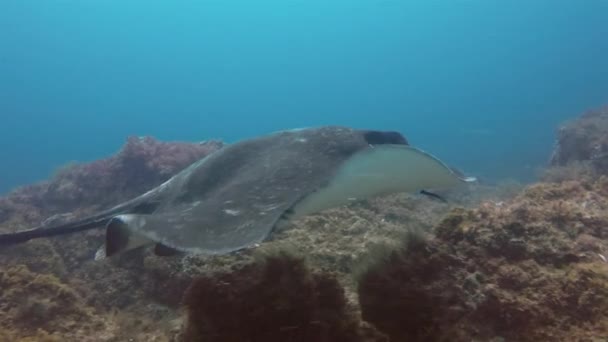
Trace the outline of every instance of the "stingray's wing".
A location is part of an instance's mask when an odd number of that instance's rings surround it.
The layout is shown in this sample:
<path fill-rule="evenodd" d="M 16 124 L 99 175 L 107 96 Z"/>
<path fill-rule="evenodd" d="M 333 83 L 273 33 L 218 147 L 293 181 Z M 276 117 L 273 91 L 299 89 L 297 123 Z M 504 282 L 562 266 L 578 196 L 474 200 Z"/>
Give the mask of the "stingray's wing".
<path fill-rule="evenodd" d="M 199 254 L 224 254 L 256 244 L 266 239 L 281 216 L 289 207 L 293 201 L 288 198 L 276 203 L 271 203 L 266 206 L 253 207 L 245 203 L 248 199 L 244 196 L 241 200 L 232 201 L 223 205 L 219 202 L 208 201 L 176 206 L 164 212 L 148 215 L 120 215 L 115 218 L 128 225 L 129 229 L 151 240 L 180 251 Z"/>
<path fill-rule="evenodd" d="M 188 191 L 176 196 L 176 200 L 152 215 L 138 216 L 127 215 L 122 218 L 134 230 L 150 239 L 181 251 L 208 254 L 221 254 L 244 248 L 265 240 L 277 223 L 287 211 L 294 210 L 301 214 L 314 212 L 346 203 L 350 197 L 364 198 L 398 192 L 418 191 L 425 188 L 441 188 L 452 187 L 467 181 L 435 157 L 418 149 L 403 145 L 363 146 L 354 152 L 333 154 L 324 147 L 317 146 L 307 149 L 300 146 L 289 146 L 289 140 L 280 148 L 251 149 L 263 153 L 255 156 L 251 163 L 238 158 L 239 162 L 231 165 L 243 171 L 227 177 L 211 176 L 214 171 L 210 169 L 203 173 L 205 177 L 191 176 L 190 182 L 184 182 L 186 188 L 208 187 L 205 196 L 197 196 L 196 192 Z M 208 177 L 217 180 L 221 185 L 211 186 Z M 312 141 L 298 141 L 303 146 Z M 184 195 L 187 201 L 177 200 Z M 228 166 L 218 161 L 217 165 Z"/>
<path fill-rule="evenodd" d="M 354 154 L 369 146 L 362 132 L 346 128 L 329 127 L 325 128 L 283 132 L 247 141 L 226 147 L 194 166 L 172 181 L 170 199 L 150 215 L 121 215 L 116 218 L 126 222 L 129 230 L 170 247 L 186 252 L 210 254 L 225 253 L 247 247 L 266 239 L 277 222 L 297 201 L 327 184 L 342 164 Z"/>
<path fill-rule="evenodd" d="M 378 145 L 370 145 L 370 133 L 344 128 L 329 127 L 325 128 L 283 132 L 247 141 L 227 147 L 191 167 L 174 179 L 163 190 L 167 199 L 154 213 L 147 215 L 119 215 L 107 231 L 121 240 L 125 229 L 164 245 L 185 252 L 209 254 L 222 254 L 248 247 L 266 239 L 280 219 L 291 211 L 313 212 L 342 204 L 350 197 L 362 198 L 403 191 L 415 191 L 430 187 L 450 187 L 464 180 L 436 158 L 419 150 L 404 145 L 405 140 L 393 134 L 383 135 L 386 139 L 380 141 L 376 133 L 371 136 Z M 108 242 L 110 246 L 116 242 L 109 238 Z"/>

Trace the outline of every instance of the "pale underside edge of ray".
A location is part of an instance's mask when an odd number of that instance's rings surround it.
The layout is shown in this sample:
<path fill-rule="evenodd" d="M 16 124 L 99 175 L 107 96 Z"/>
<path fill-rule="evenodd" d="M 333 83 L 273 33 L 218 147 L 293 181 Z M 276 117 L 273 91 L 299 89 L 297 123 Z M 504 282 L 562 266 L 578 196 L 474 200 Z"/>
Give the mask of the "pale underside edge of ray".
<path fill-rule="evenodd" d="M 356 154 L 339 169 L 336 175 L 326 187 L 306 197 L 293 208 L 294 213 L 293 218 L 300 217 L 334 207 L 343 205 L 352 201 L 401 192 L 417 192 L 424 189 L 442 190 L 475 181 L 474 177 L 460 177 L 448 166 L 432 155 L 414 147 L 402 145 L 377 145 Z"/>

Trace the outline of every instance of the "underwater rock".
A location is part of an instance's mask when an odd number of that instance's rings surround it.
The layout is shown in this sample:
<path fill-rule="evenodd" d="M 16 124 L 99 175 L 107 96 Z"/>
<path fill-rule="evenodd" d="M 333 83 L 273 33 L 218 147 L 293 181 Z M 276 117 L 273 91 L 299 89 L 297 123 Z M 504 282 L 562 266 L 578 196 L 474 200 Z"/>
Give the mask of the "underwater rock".
<path fill-rule="evenodd" d="M 439 245 L 435 246 L 421 241 L 410 242 L 403 251 L 391 253 L 386 259 L 370 269 L 360 277 L 358 290 L 363 319 L 390 337 L 390 341 L 434 341 L 440 331 L 448 336 L 454 337 L 454 333 L 446 330 L 462 310 L 465 304 L 457 281 L 459 269 L 463 267 L 462 262 L 452 256 Z"/>
<path fill-rule="evenodd" d="M 92 310 L 82 305 L 83 301 L 81 295 L 52 275 L 48 274 L 42 274 L 31 272 L 25 265 L 16 265 L 3 268 L 0 272 L 0 318 L 0 327 L 8 333 L 22 337 L 30 335 L 38 330 L 43 331 L 39 334 L 60 334 L 64 336 L 90 331 L 94 326 L 94 314 Z M 46 340 L 53 340 L 49 336 Z"/>
<path fill-rule="evenodd" d="M 540 183 L 529 187 L 515 199 L 505 202 L 487 202 L 475 209 L 454 209 L 435 229 L 436 236 L 428 241 L 409 245 L 370 267 L 359 279 L 359 294 L 363 318 L 396 341 L 409 340 L 455 341 L 490 340 L 498 337 L 514 341 L 567 341 L 606 337 L 608 330 L 608 263 L 602 258 L 608 250 L 608 178 L 603 177 L 593 182 Z"/>
<path fill-rule="evenodd" d="M 580 117 L 563 125 L 559 128 L 556 146 L 551 157 L 550 166 L 561 167 L 572 165 L 581 169 L 580 163 L 587 164 L 594 170 L 602 174 L 608 174 L 608 107 L 604 107 L 599 109 L 586 112 Z"/>
<path fill-rule="evenodd" d="M 343 290 L 335 278 L 325 273 L 311 273 L 302 259 L 283 254 L 277 254 L 234 271 L 201 277 L 193 281 L 186 294 L 184 300 L 188 313 L 188 320 L 183 337 L 185 341 L 265 341 L 316 341 L 349 342 L 377 340 L 363 337 L 359 322 L 349 309 Z"/>

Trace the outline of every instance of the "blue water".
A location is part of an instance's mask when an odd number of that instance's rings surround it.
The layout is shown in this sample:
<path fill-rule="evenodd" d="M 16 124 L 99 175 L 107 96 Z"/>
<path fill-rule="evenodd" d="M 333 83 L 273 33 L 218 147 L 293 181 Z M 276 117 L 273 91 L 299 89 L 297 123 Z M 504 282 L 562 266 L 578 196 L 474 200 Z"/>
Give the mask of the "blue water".
<path fill-rule="evenodd" d="M 585 110 L 608 103 L 608 1 L 518 1 L 295 0 L 171 0 L 0 0 L 0 191 L 4 193 L 15 186 L 46 178 L 57 167 L 71 160 L 89 161 L 117 151 L 128 135 L 152 135 L 165 140 L 202 140 L 215 137 L 230 141 L 287 128 L 333 124 L 402 131 L 412 143 L 469 172 L 488 178 L 529 178 L 549 157 L 557 124 Z"/>

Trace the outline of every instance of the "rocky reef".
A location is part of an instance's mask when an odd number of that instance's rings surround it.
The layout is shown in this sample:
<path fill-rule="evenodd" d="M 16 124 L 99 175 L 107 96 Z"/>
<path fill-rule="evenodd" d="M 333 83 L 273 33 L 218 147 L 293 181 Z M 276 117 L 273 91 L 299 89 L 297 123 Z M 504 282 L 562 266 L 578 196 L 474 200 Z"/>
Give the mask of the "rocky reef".
<path fill-rule="evenodd" d="M 305 217 L 257 248 L 223 256 L 181 256 L 160 258 L 143 249 L 103 262 L 92 262 L 92 256 L 102 240 L 102 231 L 92 231 L 54 238 L 37 240 L 0 250 L 0 341 L 449 341 L 599 341 L 608 338 L 608 178 L 601 163 L 608 134 L 608 112 L 604 109 L 583 115 L 560 130 L 551 168 L 541 182 L 525 186 L 507 184 L 499 187 L 476 185 L 464 192 L 452 194 L 448 204 L 420 196 L 398 195 L 354 203 L 347 207 Z M 69 220 L 118 203 L 157 185 L 192 162 L 222 147 L 220 142 L 192 143 L 163 143 L 150 138 L 131 138 L 117 155 L 87 164 L 68 165 L 48 181 L 18 189 L 0 199 L 0 231 L 11 231 L 41 224 L 45 220 Z"/>
<path fill-rule="evenodd" d="M 268 256 L 232 272 L 222 272 L 194 279 L 185 295 L 184 304 L 188 312 L 188 319 L 183 338 L 188 341 L 220 341 L 225 342 L 236 341 L 286 341 L 353 342 L 369 340 L 370 336 L 364 339 L 365 333 L 360 321 L 348 304 L 343 288 L 334 276 L 326 272 L 312 272 L 302 259 L 284 252 Z"/>
<path fill-rule="evenodd" d="M 513 200 L 502 203 L 487 202 L 474 209 L 453 209 L 435 229 L 435 235 L 432 239 L 411 243 L 370 268 L 360 279 L 359 289 L 362 317 L 396 341 L 468 341 L 472 340 L 551 341 L 589 340 L 608 335 L 608 265 L 606 261 L 608 226 L 608 178 L 604 177 L 594 182 L 571 182 L 560 184 L 537 184 L 529 187 Z"/>
<path fill-rule="evenodd" d="M 4 267 L 0 273 L 0 296 L 2 300 L 0 307 L 0 319 L 2 329 L 6 331 L 13 329 L 27 330 L 31 328 L 35 331 L 39 329 L 45 332 L 51 331 L 64 336 L 70 336 L 72 330 L 91 331 L 92 311 L 81 304 L 83 301 L 81 297 L 76 291 L 60 281 L 56 276 L 49 274 L 41 274 L 32 272 L 24 265 Z"/>
<path fill-rule="evenodd" d="M 551 157 L 550 164 L 555 167 L 560 167 L 565 168 L 570 171 L 575 171 L 587 168 L 586 172 L 594 172 L 604 175 L 608 175 L 608 106 L 598 109 L 588 111 L 578 118 L 566 123 L 559 128 L 557 135 L 557 140 L 555 149 Z"/>

